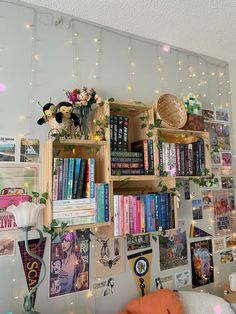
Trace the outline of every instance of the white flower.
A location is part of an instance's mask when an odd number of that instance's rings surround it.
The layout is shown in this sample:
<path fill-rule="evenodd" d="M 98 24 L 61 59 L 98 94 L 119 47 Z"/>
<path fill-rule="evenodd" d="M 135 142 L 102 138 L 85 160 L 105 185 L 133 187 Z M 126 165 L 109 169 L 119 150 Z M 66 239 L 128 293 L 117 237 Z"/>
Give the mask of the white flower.
<path fill-rule="evenodd" d="M 43 204 L 36 204 L 32 202 L 23 202 L 18 205 L 19 206 L 12 205 L 7 208 L 7 211 L 13 214 L 18 228 L 25 227 L 32 227 L 36 225 L 37 220 L 40 210 L 42 210 L 43 209 L 45 205 Z"/>

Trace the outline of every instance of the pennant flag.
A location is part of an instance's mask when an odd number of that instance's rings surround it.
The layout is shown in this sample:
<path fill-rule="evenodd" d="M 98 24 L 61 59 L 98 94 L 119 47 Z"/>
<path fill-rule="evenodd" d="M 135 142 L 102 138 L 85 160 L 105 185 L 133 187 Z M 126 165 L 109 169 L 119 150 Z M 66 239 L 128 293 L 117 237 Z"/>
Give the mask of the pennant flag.
<path fill-rule="evenodd" d="M 190 227 L 190 238 L 199 237 L 205 237 L 209 236 L 212 237 L 212 235 L 201 229 L 195 226 L 193 222 Z"/>
<path fill-rule="evenodd" d="M 127 257 L 129 261 L 130 265 L 136 284 L 138 291 L 140 296 L 143 296 L 149 292 L 150 288 L 150 281 L 151 265 L 152 253 L 152 249 L 151 249 L 138 253 L 130 255 Z"/>
<path fill-rule="evenodd" d="M 30 256 L 27 252 L 25 248 L 25 241 L 19 241 L 18 243 L 22 261 L 23 266 L 26 279 L 29 292 L 38 283 L 40 276 L 41 266 L 41 262 L 34 258 Z M 44 237 L 40 245 L 38 245 L 39 241 L 39 239 L 33 239 L 28 241 L 29 245 L 29 249 L 35 254 L 43 258 L 46 241 L 46 237 Z M 36 290 L 34 294 L 32 295 L 33 309 L 34 307 L 37 290 Z"/>

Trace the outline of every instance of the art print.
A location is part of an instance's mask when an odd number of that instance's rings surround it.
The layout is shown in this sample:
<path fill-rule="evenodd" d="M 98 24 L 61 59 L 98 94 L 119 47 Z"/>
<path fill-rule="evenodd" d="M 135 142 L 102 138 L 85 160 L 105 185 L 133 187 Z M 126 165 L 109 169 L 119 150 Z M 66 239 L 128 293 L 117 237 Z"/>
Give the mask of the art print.
<path fill-rule="evenodd" d="M 21 138 L 20 147 L 20 162 L 33 162 L 37 163 L 39 160 L 39 139 L 29 139 Z"/>
<path fill-rule="evenodd" d="M 96 253 L 95 260 L 95 274 L 97 278 L 111 276 L 111 277 L 117 274 L 121 273 L 125 271 L 125 265 L 124 242 L 124 238 L 116 237 L 117 238 L 96 239 L 96 245 L 95 249 Z"/>
<path fill-rule="evenodd" d="M 221 155 L 221 166 L 222 164 L 221 173 L 224 175 L 232 175 L 233 172 L 232 167 L 232 154 L 229 152 L 222 152 Z"/>
<path fill-rule="evenodd" d="M 130 251 L 139 249 L 146 248 L 150 247 L 150 234 L 141 234 L 139 235 L 133 235 L 127 236 L 127 250 Z"/>
<path fill-rule="evenodd" d="M 50 278 L 49 293 L 49 297 L 59 296 L 68 294 L 89 289 L 89 229 L 85 229 L 84 231 L 78 230 L 71 232 L 67 231 L 62 234 L 52 241 L 51 246 Z"/>
<path fill-rule="evenodd" d="M 216 238 L 212 239 L 213 250 L 213 254 L 214 253 L 220 252 L 226 249 L 226 241 L 225 237 L 219 237 L 221 238 Z"/>
<path fill-rule="evenodd" d="M 202 192 L 203 208 L 204 209 L 212 209 L 213 207 L 213 197 L 212 190 L 206 190 Z"/>
<path fill-rule="evenodd" d="M 93 283 L 92 285 L 93 295 L 95 295 L 97 297 L 101 297 L 106 296 L 113 295 L 115 291 L 115 278 L 113 277 L 109 277 L 108 279 L 104 280 L 101 281 L 101 280 L 98 281 Z"/>
<path fill-rule="evenodd" d="M 215 120 L 225 122 L 229 122 L 229 110 L 225 108 L 224 109 L 220 108 L 215 108 Z"/>
<path fill-rule="evenodd" d="M 229 248 L 236 249 L 236 236 L 233 235 L 231 236 L 226 237 L 226 247 Z"/>
<path fill-rule="evenodd" d="M 202 200 L 192 200 L 192 206 L 193 220 L 198 220 L 203 218 L 202 209 Z"/>
<path fill-rule="evenodd" d="M 231 148 L 229 136 L 229 126 L 221 123 L 217 123 L 209 122 L 206 121 L 204 124 L 204 130 L 209 133 L 211 145 L 212 148 L 217 147 L 217 149 L 226 150 L 230 150 Z"/>
<path fill-rule="evenodd" d="M 167 231 L 165 236 L 161 235 L 159 237 L 160 262 L 160 269 L 161 271 L 185 265 L 188 263 L 187 252 L 187 245 L 186 230 L 184 225 L 184 228 L 179 228 L 176 230 Z"/>
<path fill-rule="evenodd" d="M 173 290 L 174 289 L 174 285 L 173 276 L 171 275 L 167 276 L 160 277 L 160 280 L 162 284 L 163 288 L 169 289 Z"/>
<path fill-rule="evenodd" d="M 4 237 L 6 238 L 0 239 L 0 256 L 10 256 L 15 254 L 15 240 L 9 237 Z"/>
<path fill-rule="evenodd" d="M 160 277 L 159 277 L 155 278 L 156 291 L 157 290 L 163 289 L 163 285 Z"/>
<path fill-rule="evenodd" d="M 213 165 L 221 165 L 221 157 L 219 152 L 212 152 L 211 157 L 211 161 Z"/>
<path fill-rule="evenodd" d="M 175 273 L 174 278 L 175 285 L 175 289 L 179 289 L 183 287 L 188 286 L 191 284 L 191 274 L 190 270 L 186 270 L 186 271 Z"/>
<path fill-rule="evenodd" d="M 1 136 L 0 139 L 0 162 L 15 162 L 16 160 L 16 137 L 6 136 Z"/>
<path fill-rule="evenodd" d="M 206 120 L 210 121 L 215 119 L 214 115 L 214 111 L 212 110 L 206 110 L 206 109 L 204 110 L 203 108 L 202 113 L 203 119 Z"/>
<path fill-rule="evenodd" d="M 202 241 L 194 242 L 190 243 L 191 254 L 192 272 L 192 286 L 193 288 L 205 285 L 210 283 L 214 281 L 213 263 L 212 254 L 212 248 L 211 241 L 209 240 L 206 240 Z"/>
<path fill-rule="evenodd" d="M 221 264 L 225 264 L 230 263 L 234 261 L 234 255 L 232 250 L 228 250 L 230 251 L 227 251 L 220 253 L 220 256 Z"/>
<path fill-rule="evenodd" d="M 221 177 L 221 183 L 222 189 L 231 189 L 235 187 L 234 182 L 234 178 L 232 177 Z"/>

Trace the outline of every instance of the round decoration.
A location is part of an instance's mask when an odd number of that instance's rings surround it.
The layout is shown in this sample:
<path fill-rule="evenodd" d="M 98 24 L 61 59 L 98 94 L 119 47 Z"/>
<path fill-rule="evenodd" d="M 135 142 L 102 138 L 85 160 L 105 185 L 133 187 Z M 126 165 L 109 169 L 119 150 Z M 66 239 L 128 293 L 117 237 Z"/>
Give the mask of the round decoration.
<path fill-rule="evenodd" d="M 162 120 L 162 124 L 161 122 L 162 127 L 181 128 L 186 124 L 187 120 L 187 112 L 185 107 L 183 103 L 180 99 L 175 96 L 171 94 L 165 94 L 161 95 L 156 104 L 156 112 L 157 118 Z"/>
<path fill-rule="evenodd" d="M 147 259 L 144 257 L 140 257 L 135 261 L 134 266 L 134 271 L 136 275 L 140 277 L 145 275 L 148 271 L 149 267 L 149 263 Z"/>

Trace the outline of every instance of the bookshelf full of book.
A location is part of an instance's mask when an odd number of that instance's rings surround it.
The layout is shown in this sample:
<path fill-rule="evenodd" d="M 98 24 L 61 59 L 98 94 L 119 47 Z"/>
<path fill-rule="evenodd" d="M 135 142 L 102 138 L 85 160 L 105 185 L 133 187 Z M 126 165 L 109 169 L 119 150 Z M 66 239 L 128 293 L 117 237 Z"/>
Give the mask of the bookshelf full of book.
<path fill-rule="evenodd" d="M 106 137 L 110 144 L 109 167 L 111 195 L 111 215 L 113 219 L 114 236 L 122 236 L 129 234 L 147 232 L 152 232 L 177 228 L 177 210 L 178 204 L 176 196 L 170 193 L 170 189 L 176 187 L 176 180 L 178 179 L 205 175 L 205 168 L 210 169 L 210 147 L 209 134 L 206 132 L 202 132 L 169 128 L 156 128 L 150 133 L 150 126 L 155 124 L 155 115 L 153 107 L 139 102 L 123 101 L 115 101 L 109 104 L 108 110 L 110 117 L 110 127 L 107 131 Z M 162 189 L 164 185 L 168 188 L 166 191 Z"/>
<path fill-rule="evenodd" d="M 43 189 L 49 193 L 49 199 L 44 214 L 44 225 L 50 225 L 51 220 L 55 219 L 59 225 L 63 222 L 67 222 L 70 227 L 74 226 L 83 228 L 88 227 L 106 226 L 110 224 L 109 204 L 110 200 L 108 174 L 105 167 L 107 147 L 107 141 L 80 140 L 64 140 L 60 143 L 54 143 L 49 139 L 43 146 Z"/>

